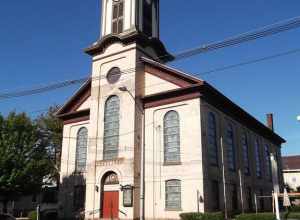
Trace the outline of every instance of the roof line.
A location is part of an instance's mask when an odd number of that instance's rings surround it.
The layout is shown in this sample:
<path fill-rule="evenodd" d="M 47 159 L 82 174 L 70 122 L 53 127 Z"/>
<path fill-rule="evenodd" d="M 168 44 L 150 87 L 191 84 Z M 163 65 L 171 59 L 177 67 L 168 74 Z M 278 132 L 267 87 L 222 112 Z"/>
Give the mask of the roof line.
<path fill-rule="evenodd" d="M 91 84 L 91 80 L 92 80 L 90 76 L 89 79 L 81 85 L 79 89 L 69 98 L 61 108 L 57 111 L 55 115 L 58 116 L 63 114 L 61 114 L 62 112 L 77 96 L 81 92 L 89 85 L 90 82 Z"/>
<path fill-rule="evenodd" d="M 159 67 L 163 69 L 174 73 L 180 75 L 189 79 L 190 80 L 195 81 L 195 83 L 201 83 L 205 81 L 203 80 L 191 75 L 192 74 L 188 74 L 185 72 L 181 71 L 169 66 L 163 64 L 153 60 L 146 57 L 141 57 L 140 60 L 154 66 Z"/>

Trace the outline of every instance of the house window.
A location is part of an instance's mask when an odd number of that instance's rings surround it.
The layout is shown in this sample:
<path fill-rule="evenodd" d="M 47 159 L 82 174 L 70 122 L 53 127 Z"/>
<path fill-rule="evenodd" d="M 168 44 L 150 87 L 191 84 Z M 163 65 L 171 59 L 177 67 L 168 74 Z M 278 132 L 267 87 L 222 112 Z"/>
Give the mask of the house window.
<path fill-rule="evenodd" d="M 74 194 L 73 201 L 74 211 L 79 211 L 84 209 L 85 207 L 85 200 L 86 186 L 84 185 L 79 185 L 74 187 Z"/>
<path fill-rule="evenodd" d="M 238 191 L 237 186 L 236 184 L 232 184 L 231 187 L 231 205 L 233 210 L 237 210 L 238 208 Z"/>
<path fill-rule="evenodd" d="M 166 209 L 172 209 L 176 210 L 181 209 L 181 181 L 179 180 L 170 180 L 166 181 Z"/>
<path fill-rule="evenodd" d="M 263 198 L 264 194 L 263 189 L 260 189 L 260 197 L 261 195 L 260 202 L 260 210 L 262 211 L 266 210 L 265 209 L 264 196 Z"/>
<path fill-rule="evenodd" d="M 259 147 L 260 148 L 258 140 L 256 139 L 254 144 L 255 152 L 256 168 L 256 176 L 260 178 L 262 176 L 261 167 L 261 162 L 260 151 Z"/>
<path fill-rule="evenodd" d="M 179 116 L 177 112 L 175 111 L 170 111 L 165 115 L 164 120 L 164 159 L 165 163 L 179 163 L 180 161 L 180 125 Z"/>
<path fill-rule="evenodd" d="M 123 32 L 124 20 L 124 0 L 113 0 L 113 5 L 112 22 L 112 33 L 115 34 L 121 34 L 119 33 Z"/>
<path fill-rule="evenodd" d="M 211 196 L 212 201 L 211 203 L 212 211 L 219 211 L 220 209 L 220 201 L 219 182 L 217 181 L 212 181 L 211 184 L 211 192 L 212 198 Z"/>
<path fill-rule="evenodd" d="M 249 150 L 247 136 L 245 133 L 242 136 L 241 142 L 242 142 L 243 161 L 244 173 L 246 175 L 250 175 L 250 167 L 249 154 Z"/>
<path fill-rule="evenodd" d="M 32 203 L 36 203 L 37 201 L 37 195 L 35 194 L 33 194 L 32 199 Z"/>
<path fill-rule="evenodd" d="M 84 127 L 82 128 L 80 128 L 77 134 L 76 154 L 76 172 L 84 172 L 86 169 L 87 151 L 88 135 L 88 129 Z"/>
<path fill-rule="evenodd" d="M 228 166 L 231 171 L 235 171 L 236 168 L 235 153 L 234 137 L 233 128 L 231 124 L 229 124 L 226 131 L 226 138 L 227 156 Z"/>
<path fill-rule="evenodd" d="M 266 178 L 271 179 L 272 179 L 271 176 L 271 167 L 270 152 L 269 147 L 268 145 L 264 145 L 264 150 L 265 160 L 265 164 Z"/>
<path fill-rule="evenodd" d="M 252 191 L 251 187 L 247 187 L 246 189 L 246 193 L 248 206 L 248 211 L 252 211 L 253 209 L 252 195 Z"/>
<path fill-rule="evenodd" d="M 104 135 L 103 152 L 103 156 L 104 160 L 110 160 L 115 159 L 118 157 L 119 139 L 119 120 L 120 102 L 118 97 L 116 96 L 112 96 L 107 99 L 105 106 L 104 119 Z"/>
<path fill-rule="evenodd" d="M 209 160 L 211 165 L 213 165 L 217 166 L 218 164 L 218 152 L 217 141 L 216 124 L 216 120 L 215 116 L 211 111 L 208 115 L 208 133 L 207 135 Z"/>

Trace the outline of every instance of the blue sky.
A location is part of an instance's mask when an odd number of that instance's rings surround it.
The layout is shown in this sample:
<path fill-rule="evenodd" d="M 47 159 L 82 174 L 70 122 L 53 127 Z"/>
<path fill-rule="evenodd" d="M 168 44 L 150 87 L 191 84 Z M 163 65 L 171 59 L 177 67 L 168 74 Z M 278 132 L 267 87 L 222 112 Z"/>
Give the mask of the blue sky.
<path fill-rule="evenodd" d="M 87 76 L 91 70 L 91 60 L 89 56 L 83 53 L 83 49 L 96 40 L 99 36 L 100 6 L 100 0 L 90 0 L 86 1 L 78 0 L 33 0 L 21 1 L 12 0 L 0 2 L 0 93 L 29 88 L 33 86 L 40 85 Z M 161 38 L 170 52 L 176 53 L 197 46 L 216 41 L 266 25 L 300 15 L 300 2 L 296 0 L 283 1 L 279 0 L 257 0 L 247 1 L 233 0 L 229 1 L 205 0 L 184 1 L 180 0 L 161 0 Z M 296 116 L 300 114 L 299 89 L 300 76 L 299 53 L 292 55 L 228 70 L 208 75 L 202 77 L 262 122 L 265 122 L 265 114 L 271 112 L 275 113 L 275 128 L 278 133 L 289 141 L 283 148 L 283 154 L 300 154 L 300 122 L 296 122 Z M 300 28 L 266 38 L 197 56 L 184 60 L 170 64 L 187 72 L 197 74 L 212 69 L 300 48 Z M 54 103 L 61 104 L 73 93 L 76 87 L 72 87 L 40 95 L 0 101 L 0 110 L 4 115 L 11 110 L 24 111 L 28 112 L 34 117 L 37 110 L 44 109 Z"/>

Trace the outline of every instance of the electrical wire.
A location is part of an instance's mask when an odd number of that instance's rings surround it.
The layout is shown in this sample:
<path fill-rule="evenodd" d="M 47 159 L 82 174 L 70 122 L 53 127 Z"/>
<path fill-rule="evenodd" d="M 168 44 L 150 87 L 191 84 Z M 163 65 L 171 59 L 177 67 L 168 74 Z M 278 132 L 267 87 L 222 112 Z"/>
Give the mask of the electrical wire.
<path fill-rule="evenodd" d="M 294 18 L 278 22 L 258 29 L 225 39 L 225 40 L 205 45 L 182 52 L 175 55 L 175 60 L 178 60 L 193 56 L 197 54 L 219 49 L 226 47 L 235 45 L 243 43 L 248 41 L 252 41 L 256 39 L 272 35 L 282 32 L 297 28 L 300 26 L 300 17 L 296 17 Z M 61 82 L 54 84 L 47 85 L 43 87 L 38 87 L 38 88 L 21 91 L 0 94 L 0 100 L 19 97 L 32 95 L 47 92 L 54 90 L 59 89 L 73 85 L 80 84 L 88 80 L 87 76 L 86 78 L 77 79 L 73 80 L 69 80 Z M 155 58 L 159 59 L 165 57 L 166 55 L 161 56 Z M 121 71 L 124 73 L 126 70 Z"/>
<path fill-rule="evenodd" d="M 298 53 L 300 52 L 300 47 L 299 49 L 295 49 L 272 55 L 263 57 L 256 59 L 250 60 L 243 62 L 235 64 L 228 65 L 226 66 L 220 67 L 206 71 L 195 74 L 191 74 L 194 76 L 203 76 L 208 75 L 226 70 L 235 68 L 243 66 L 261 62 L 270 60 L 285 56 L 286 56 Z M 136 89 L 130 90 L 128 91 L 133 92 L 138 89 L 143 89 L 161 85 L 163 84 L 167 84 L 169 82 L 163 82 L 154 84 L 148 86 L 136 87 Z M 36 113 L 45 112 L 49 110 L 49 108 L 44 108 L 46 109 L 41 109 L 28 112 L 29 114 Z M 102 98 L 105 98 L 110 96 L 102 96 Z M 118 93 L 121 94 L 121 92 Z M 0 99 L 1 101 L 1 97 Z"/>

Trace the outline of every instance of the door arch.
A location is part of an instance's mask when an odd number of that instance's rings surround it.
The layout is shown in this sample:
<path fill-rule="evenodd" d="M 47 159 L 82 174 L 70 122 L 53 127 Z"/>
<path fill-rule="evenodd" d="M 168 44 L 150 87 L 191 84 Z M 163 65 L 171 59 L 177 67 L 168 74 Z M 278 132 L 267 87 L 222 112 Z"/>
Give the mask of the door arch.
<path fill-rule="evenodd" d="M 105 173 L 102 178 L 101 181 L 102 190 L 101 191 L 101 218 L 108 219 L 118 219 L 119 217 L 119 192 L 120 188 L 118 175 L 114 172 L 112 171 L 108 171 L 110 172 Z"/>

